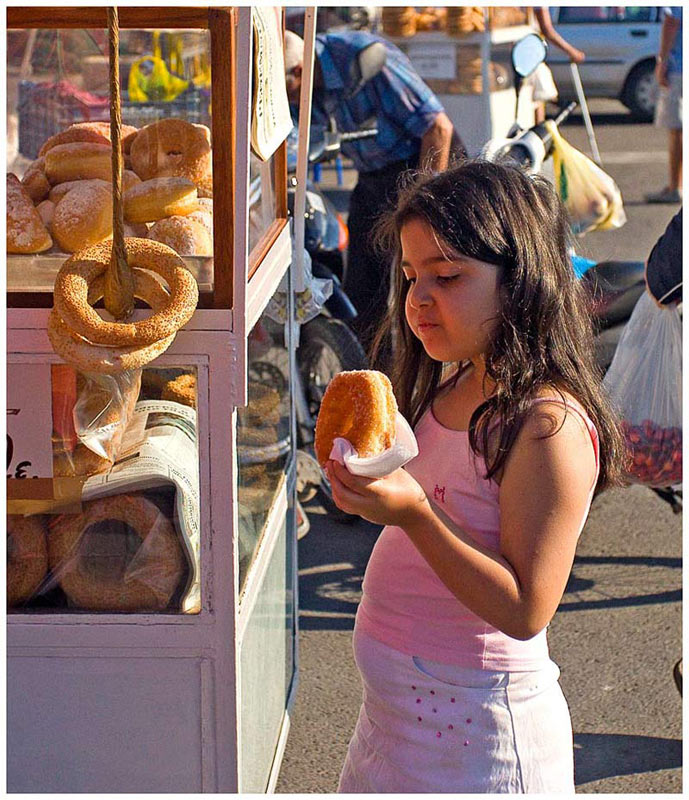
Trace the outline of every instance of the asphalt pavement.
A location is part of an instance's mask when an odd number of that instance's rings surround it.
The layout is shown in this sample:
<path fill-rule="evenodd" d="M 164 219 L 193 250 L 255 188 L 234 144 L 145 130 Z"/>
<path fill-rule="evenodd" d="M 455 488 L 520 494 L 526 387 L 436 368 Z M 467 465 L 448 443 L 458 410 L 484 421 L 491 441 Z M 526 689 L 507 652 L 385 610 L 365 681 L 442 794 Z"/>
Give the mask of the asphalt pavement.
<path fill-rule="evenodd" d="M 637 486 L 607 492 L 595 499 L 579 547 L 565 595 L 548 632 L 552 658 L 561 667 L 561 683 L 572 713 L 575 747 L 575 779 L 578 793 L 680 793 L 682 789 L 682 705 L 672 677 L 673 666 L 681 654 L 682 520 L 651 490 Z M 291 728 L 276 789 L 279 793 L 331 793 L 336 791 L 338 776 L 359 709 L 361 688 L 351 651 L 351 635 L 365 567 L 380 528 L 360 520 L 346 526 L 335 522 L 315 503 L 307 507 L 312 530 L 299 542 L 300 608 L 299 689 L 291 717 Z M 666 173 L 665 134 L 649 124 L 636 124 L 616 101 L 591 101 L 590 106 L 603 164 L 622 190 L 628 221 L 620 230 L 591 234 L 581 242 L 580 254 L 596 259 L 644 259 L 678 207 L 645 205 L 643 193 L 662 187 Z M 334 173 L 326 170 L 323 183 L 342 210 L 356 175 L 346 170 L 344 187 L 335 187 Z M 578 114 L 562 130 L 568 141 L 588 153 L 586 132 Z"/>

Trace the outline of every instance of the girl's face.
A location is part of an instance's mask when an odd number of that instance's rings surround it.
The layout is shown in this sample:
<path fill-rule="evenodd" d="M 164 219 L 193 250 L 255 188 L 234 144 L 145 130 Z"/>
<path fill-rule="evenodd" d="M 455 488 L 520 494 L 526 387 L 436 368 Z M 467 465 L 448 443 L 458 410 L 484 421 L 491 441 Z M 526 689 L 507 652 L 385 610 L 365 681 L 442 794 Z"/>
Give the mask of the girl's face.
<path fill-rule="evenodd" d="M 422 343 L 428 355 L 435 360 L 445 362 L 471 361 L 479 365 L 488 347 L 497 323 L 500 307 L 499 279 L 501 267 L 457 254 L 439 240 L 432 228 L 422 220 L 411 220 L 403 225 L 400 235 L 402 251 L 402 269 L 408 284 L 405 306 L 406 318 L 414 334 Z"/>

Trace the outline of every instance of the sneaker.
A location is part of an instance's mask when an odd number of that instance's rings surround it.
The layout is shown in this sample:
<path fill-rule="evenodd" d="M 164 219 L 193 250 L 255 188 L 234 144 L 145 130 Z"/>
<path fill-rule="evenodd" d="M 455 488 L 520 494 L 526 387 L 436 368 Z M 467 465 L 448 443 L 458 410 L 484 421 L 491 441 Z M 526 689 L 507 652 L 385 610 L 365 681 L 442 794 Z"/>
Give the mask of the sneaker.
<path fill-rule="evenodd" d="M 675 204 L 680 203 L 682 199 L 681 194 L 678 190 L 671 190 L 667 187 L 664 188 L 658 192 L 646 194 L 644 199 L 647 203 L 670 204 Z"/>

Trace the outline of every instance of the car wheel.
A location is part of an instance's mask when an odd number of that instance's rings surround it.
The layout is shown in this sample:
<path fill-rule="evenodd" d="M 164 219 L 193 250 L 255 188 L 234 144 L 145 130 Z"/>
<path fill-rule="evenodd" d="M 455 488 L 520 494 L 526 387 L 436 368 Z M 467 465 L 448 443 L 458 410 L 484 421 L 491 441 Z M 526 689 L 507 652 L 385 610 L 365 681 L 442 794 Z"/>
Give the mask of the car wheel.
<path fill-rule="evenodd" d="M 641 121 L 653 121 L 658 93 L 658 87 L 655 77 L 654 61 L 646 61 L 636 66 L 628 77 L 622 95 L 622 101 L 629 109 L 634 117 Z"/>

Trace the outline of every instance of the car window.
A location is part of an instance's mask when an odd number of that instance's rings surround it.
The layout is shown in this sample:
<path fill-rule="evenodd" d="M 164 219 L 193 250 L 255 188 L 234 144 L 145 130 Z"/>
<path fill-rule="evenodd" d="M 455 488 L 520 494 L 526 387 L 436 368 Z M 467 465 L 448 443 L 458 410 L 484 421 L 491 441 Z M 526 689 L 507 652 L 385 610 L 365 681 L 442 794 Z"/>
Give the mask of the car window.
<path fill-rule="evenodd" d="M 618 7 L 599 7 L 577 6 L 575 7 L 560 7 L 559 11 L 558 24 L 605 22 L 651 22 L 654 8 L 649 6 L 639 7 L 622 6 Z"/>

